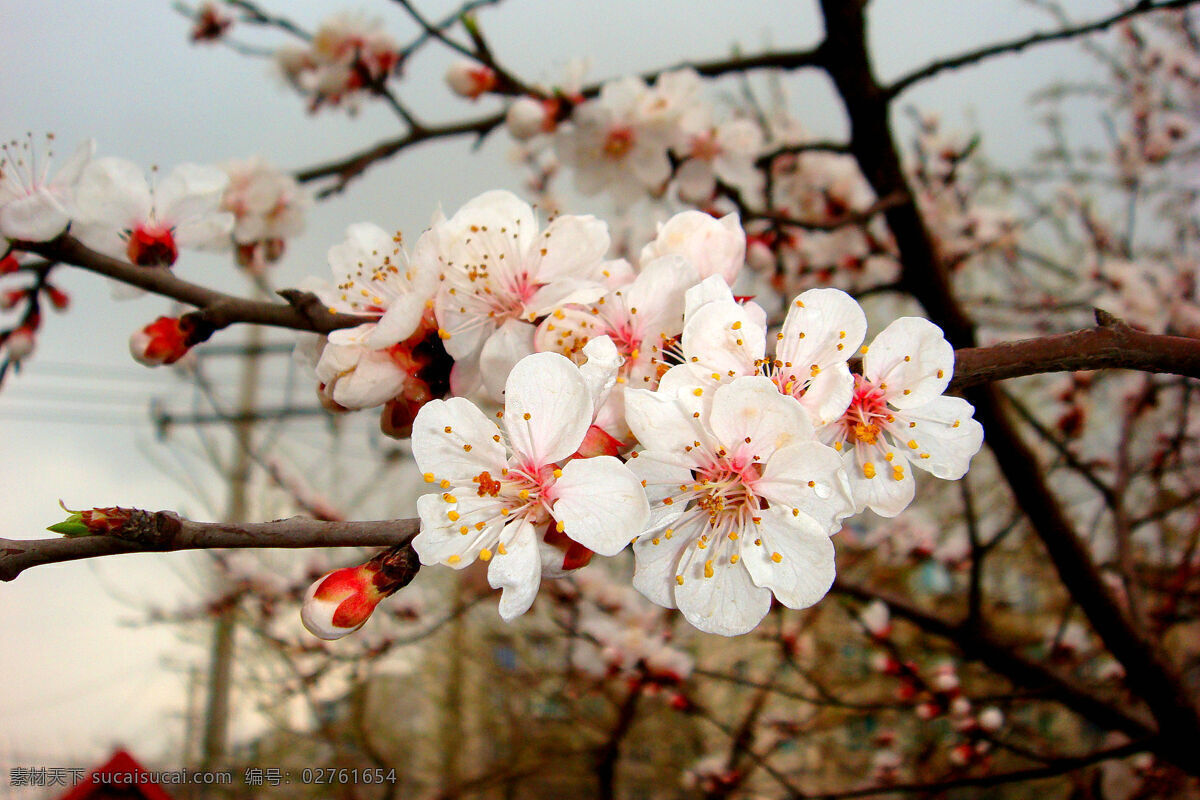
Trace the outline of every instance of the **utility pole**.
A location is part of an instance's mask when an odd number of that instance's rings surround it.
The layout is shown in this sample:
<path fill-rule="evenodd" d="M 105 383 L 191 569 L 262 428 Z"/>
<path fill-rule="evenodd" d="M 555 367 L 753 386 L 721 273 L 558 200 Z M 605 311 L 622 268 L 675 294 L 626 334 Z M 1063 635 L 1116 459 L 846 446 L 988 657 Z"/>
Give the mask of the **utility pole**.
<path fill-rule="evenodd" d="M 229 722 L 229 706 L 235 650 L 238 597 L 230 593 L 223 598 L 214 623 L 209 671 L 208 698 L 205 716 L 201 769 L 207 772 L 220 767 L 225 759 Z M 260 358 L 263 348 L 263 333 L 260 326 L 246 326 L 246 352 L 242 364 L 236 422 L 233 427 L 235 438 L 232 463 L 228 474 L 229 494 L 225 518 L 232 523 L 245 522 L 249 519 L 248 486 L 252 461 L 250 455 L 254 422 L 252 413 L 256 404 L 259 386 Z"/>

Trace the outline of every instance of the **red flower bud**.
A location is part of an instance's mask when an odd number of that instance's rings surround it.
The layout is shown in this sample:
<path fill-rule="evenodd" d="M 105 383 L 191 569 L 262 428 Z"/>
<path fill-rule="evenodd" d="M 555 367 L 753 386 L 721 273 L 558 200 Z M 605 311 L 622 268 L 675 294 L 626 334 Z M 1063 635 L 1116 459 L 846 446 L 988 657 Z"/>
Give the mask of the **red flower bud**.
<path fill-rule="evenodd" d="M 145 267 L 168 267 L 174 264 L 178 256 L 178 249 L 174 239 L 172 229 L 148 226 L 139 226 L 130 233 L 127 241 L 126 254 L 131 263 Z"/>
<path fill-rule="evenodd" d="M 329 573 L 311 585 L 305 597 L 301 612 L 302 622 L 307 630 L 321 639 L 335 640 L 356 631 L 363 626 L 380 601 L 388 595 L 379 590 L 374 579 L 379 568 L 372 561 L 360 566 L 340 569 Z"/>
<path fill-rule="evenodd" d="M 187 353 L 191 345 L 190 339 L 191 327 L 178 318 L 161 317 L 130 337 L 130 351 L 134 359 L 147 366 L 155 366 L 175 363 Z"/>

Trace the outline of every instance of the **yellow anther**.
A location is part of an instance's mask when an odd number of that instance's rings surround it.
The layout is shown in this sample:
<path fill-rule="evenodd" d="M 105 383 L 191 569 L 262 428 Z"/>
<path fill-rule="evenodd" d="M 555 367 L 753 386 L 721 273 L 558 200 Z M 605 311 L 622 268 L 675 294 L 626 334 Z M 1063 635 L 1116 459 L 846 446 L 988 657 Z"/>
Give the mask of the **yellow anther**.
<path fill-rule="evenodd" d="M 464 525 L 465 526 L 461 526 L 459 530 L 461 535 L 466 535 L 470 532 L 468 531 L 470 530 L 468 526 Z"/>
<path fill-rule="evenodd" d="M 457 503 L 457 498 L 453 495 L 449 493 L 444 493 L 442 496 L 443 500 L 448 503 Z"/>
<path fill-rule="evenodd" d="M 734 554 L 730 556 L 730 564 L 737 564 L 740 558 L 738 554 Z"/>
<path fill-rule="evenodd" d="M 423 474 L 423 478 L 425 482 L 430 483 L 435 482 L 435 474 L 428 472 Z"/>
<path fill-rule="evenodd" d="M 450 510 L 447 514 L 448 519 L 451 521 L 457 521 L 460 517 L 459 513 L 454 510 Z"/>
<path fill-rule="evenodd" d="M 904 479 L 904 473 L 902 465 L 893 465 L 892 470 L 893 477 L 895 481 L 900 481 Z"/>
<path fill-rule="evenodd" d="M 944 370 L 940 369 L 937 372 L 936 376 L 940 379 L 944 377 Z"/>
<path fill-rule="evenodd" d="M 917 449 L 919 446 L 917 442 L 913 439 L 908 441 L 907 446 L 911 449 Z"/>
<path fill-rule="evenodd" d="M 673 535 L 673 528 L 667 528 L 664 532 L 664 538 L 671 539 Z"/>
<path fill-rule="evenodd" d="M 960 420 L 956 419 L 953 423 L 951 427 L 956 428 L 960 426 Z"/>
<path fill-rule="evenodd" d="M 523 419 L 527 421 L 531 419 L 531 414 L 527 412 L 523 414 Z"/>
<path fill-rule="evenodd" d="M 444 489 L 449 488 L 451 484 L 448 480 L 444 479 L 439 483 L 440 487 Z"/>
<path fill-rule="evenodd" d="M 562 470 L 556 467 L 553 471 L 553 475 L 556 479 L 562 477 Z"/>
<path fill-rule="evenodd" d="M 679 586 L 683 585 L 684 581 L 684 579 L 682 575 L 677 575 L 676 577 L 676 581 Z"/>
<path fill-rule="evenodd" d="M 526 489 L 522 489 L 518 492 L 518 496 L 523 500 L 527 500 L 530 495 L 529 491 Z"/>
<path fill-rule="evenodd" d="M 704 576 L 707 578 L 712 578 L 714 574 L 713 564 L 713 560 L 706 560 L 704 567 Z"/>
<path fill-rule="evenodd" d="M 776 563 L 780 563 L 783 558 L 781 554 L 777 552 L 772 552 L 771 557 L 772 561 Z"/>
<path fill-rule="evenodd" d="M 731 326 L 732 331 L 733 330 L 738 330 L 742 327 L 742 323 L 739 319 L 739 321 L 735 321 Z"/>
<path fill-rule="evenodd" d="M 886 461 L 891 462 L 894 458 L 895 457 L 893 452 L 887 452 L 884 457 Z"/>
<path fill-rule="evenodd" d="M 555 528 L 557 532 L 562 533 L 564 530 L 564 523 L 560 520 L 556 522 Z"/>
<path fill-rule="evenodd" d="M 447 563 L 452 565 L 460 562 L 461 558 L 459 555 L 455 554 L 450 556 L 446 559 Z"/>
<path fill-rule="evenodd" d="M 497 554 L 502 555 L 508 554 L 504 544 L 502 542 L 497 545 Z"/>
<path fill-rule="evenodd" d="M 482 548 L 479 554 L 479 559 L 486 562 L 492 558 L 493 553 L 487 548 Z"/>
<path fill-rule="evenodd" d="M 876 470 L 874 464 L 871 462 L 865 462 L 863 466 L 863 473 L 865 478 L 869 479 L 874 478 L 876 474 Z"/>
<path fill-rule="evenodd" d="M 868 346 L 863 344 L 860 348 L 860 353 L 864 355 L 868 352 Z"/>
<path fill-rule="evenodd" d="M 439 338 L 443 340 L 447 340 L 452 337 L 449 332 L 444 329 L 438 328 L 438 334 Z"/>

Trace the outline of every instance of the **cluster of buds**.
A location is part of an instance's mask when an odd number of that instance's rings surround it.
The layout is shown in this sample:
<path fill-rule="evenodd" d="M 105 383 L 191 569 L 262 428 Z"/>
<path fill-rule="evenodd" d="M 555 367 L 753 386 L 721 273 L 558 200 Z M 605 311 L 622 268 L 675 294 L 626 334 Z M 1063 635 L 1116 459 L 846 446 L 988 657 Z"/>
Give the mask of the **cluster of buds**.
<path fill-rule="evenodd" d="M 315 636 L 327 640 L 336 640 L 356 631 L 364 625 L 380 602 L 408 584 L 416 575 L 421 565 L 410 545 L 405 543 L 378 555 L 361 565 L 338 569 L 326 574 L 310 586 L 303 600 L 301 618 L 305 628 Z"/>

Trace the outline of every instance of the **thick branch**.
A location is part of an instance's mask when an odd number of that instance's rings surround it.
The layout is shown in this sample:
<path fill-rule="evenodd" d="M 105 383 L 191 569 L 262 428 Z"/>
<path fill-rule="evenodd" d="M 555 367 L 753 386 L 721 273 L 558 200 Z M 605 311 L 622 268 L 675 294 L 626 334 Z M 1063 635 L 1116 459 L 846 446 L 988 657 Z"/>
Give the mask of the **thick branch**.
<path fill-rule="evenodd" d="M 328 522 L 299 517 L 263 523 L 228 524 L 195 522 L 178 518 L 166 512 L 158 512 L 155 517 L 162 535 L 153 540 L 139 541 L 108 535 L 92 535 L 52 539 L 22 540 L 0 539 L 0 580 L 11 581 L 25 569 L 46 564 L 125 553 L 220 548 L 389 547 L 402 543 L 416 534 L 420 524 L 418 519 L 348 522 Z"/>
<path fill-rule="evenodd" d="M 914 84 L 932 77 L 944 71 L 974 64 L 999 55 L 1017 53 L 1029 47 L 1050 42 L 1061 41 L 1104 30 L 1127 19 L 1161 9 L 1181 8 L 1194 4 L 1199 0 L 1165 0 L 1165 2 L 1143 2 L 1099 20 L 1057 31 L 1032 34 L 1022 38 L 987 46 L 943 60 L 933 62 L 897 80 L 883 90 L 890 97 L 895 97 Z"/>
<path fill-rule="evenodd" d="M 1103 312 L 1098 312 L 1099 327 L 1070 333 L 998 344 L 987 347 L 956 349 L 953 388 L 960 389 L 1010 378 L 1042 373 L 1109 368 L 1137 370 L 1154 373 L 1168 373 L 1200 378 L 1200 339 L 1150 334 L 1135 330 Z"/>

